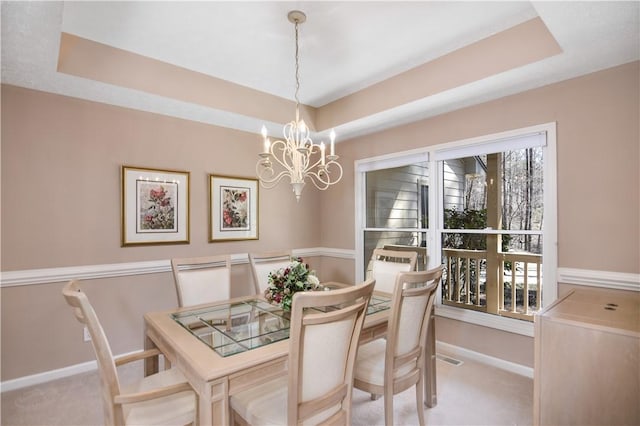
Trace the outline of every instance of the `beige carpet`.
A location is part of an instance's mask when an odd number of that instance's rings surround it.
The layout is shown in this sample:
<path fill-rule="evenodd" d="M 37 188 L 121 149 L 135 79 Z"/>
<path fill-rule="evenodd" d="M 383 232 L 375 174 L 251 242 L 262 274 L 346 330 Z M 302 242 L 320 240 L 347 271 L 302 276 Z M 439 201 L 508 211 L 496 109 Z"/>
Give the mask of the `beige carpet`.
<path fill-rule="evenodd" d="M 438 396 L 438 405 L 431 409 L 424 407 L 426 424 L 433 425 L 532 425 L 533 380 L 466 359 L 460 359 L 465 362 L 459 367 L 441 360 L 437 360 Z M 38 426 L 53 425 L 70 426 L 102 425 L 102 409 L 99 392 L 99 384 L 97 372 L 90 372 L 23 389 L 2 393 L 0 425 L 9 426 L 19 425 Z M 383 398 L 371 402 L 369 394 L 355 390 L 353 397 L 353 424 L 365 426 L 380 425 L 384 423 Z M 414 390 L 410 389 L 394 397 L 394 421 L 396 425 L 418 425 Z M 127 379 L 141 374 L 141 364 L 123 367 L 121 374 Z"/>

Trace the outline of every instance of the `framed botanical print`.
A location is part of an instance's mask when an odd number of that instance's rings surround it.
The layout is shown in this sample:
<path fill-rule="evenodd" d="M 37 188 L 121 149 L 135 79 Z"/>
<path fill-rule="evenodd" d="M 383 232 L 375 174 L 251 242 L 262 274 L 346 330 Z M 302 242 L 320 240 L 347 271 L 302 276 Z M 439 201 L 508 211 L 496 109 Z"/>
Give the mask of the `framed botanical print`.
<path fill-rule="evenodd" d="M 210 242 L 258 239 L 258 213 L 259 187 L 257 179 L 227 176 L 209 175 L 210 201 L 209 238 Z"/>
<path fill-rule="evenodd" d="M 122 214 L 122 224 L 121 228 L 122 246 L 148 245 L 159 244 L 188 244 L 190 235 L 189 220 L 190 190 L 190 172 L 184 171 L 154 169 L 137 167 L 122 166 L 122 190 L 121 194 Z"/>

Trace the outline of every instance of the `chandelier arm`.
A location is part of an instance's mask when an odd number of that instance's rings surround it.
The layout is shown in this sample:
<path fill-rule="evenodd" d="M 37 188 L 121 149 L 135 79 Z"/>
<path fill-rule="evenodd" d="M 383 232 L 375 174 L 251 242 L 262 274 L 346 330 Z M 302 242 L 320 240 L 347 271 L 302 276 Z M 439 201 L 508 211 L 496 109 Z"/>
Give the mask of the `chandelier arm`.
<path fill-rule="evenodd" d="M 320 157 L 310 167 L 307 162 L 307 170 L 311 170 L 317 167 L 320 167 L 322 162 L 321 150 L 319 145 L 313 144 L 310 153 L 312 154 L 316 153 L 320 153 Z M 328 170 L 330 166 L 334 166 L 339 167 L 340 173 L 340 178 L 337 179 L 340 180 L 342 176 L 342 167 L 337 161 L 333 160 L 327 160 L 328 156 L 325 159 L 325 169 Z M 336 158 L 338 157 L 333 157 Z"/>
<path fill-rule="evenodd" d="M 298 131 L 295 120 L 283 126 L 283 135 L 286 141 L 282 143 L 287 143 L 287 145 L 291 144 L 294 148 L 298 148 L 299 143 L 297 135 Z"/>
<path fill-rule="evenodd" d="M 290 144 L 282 140 L 277 140 L 272 143 L 270 150 L 271 157 L 285 170 L 282 172 L 289 176 L 292 182 L 303 182 L 305 178 L 309 162 L 309 153 L 305 154 L 299 152 L 291 147 Z M 280 156 L 276 155 L 276 150 L 281 154 Z M 299 166 L 295 167 L 297 163 Z"/>
<path fill-rule="evenodd" d="M 316 172 L 312 172 L 307 174 L 308 178 L 309 176 L 309 181 L 313 183 L 314 186 L 320 190 L 325 190 L 332 184 L 321 179 L 321 177 Z"/>
<path fill-rule="evenodd" d="M 266 177 L 263 171 L 262 174 L 259 170 L 259 166 L 258 164 L 256 171 L 260 181 L 262 187 L 269 189 L 273 188 L 284 178 L 291 175 L 287 171 L 283 170 L 274 177 Z M 273 174 L 273 169 L 269 169 L 270 170 Z"/>
<path fill-rule="evenodd" d="M 340 181 L 342 177 L 343 173 L 342 167 L 339 163 L 335 162 L 331 162 L 327 164 L 327 167 L 322 173 L 318 172 L 309 172 L 305 175 L 310 178 L 309 179 L 318 189 L 322 190 L 326 190 L 330 186 Z M 338 177 L 333 179 L 330 177 L 331 173 L 329 170 L 329 165 L 334 166 L 339 172 Z"/>
<path fill-rule="evenodd" d="M 335 183 L 327 180 L 325 180 L 320 176 L 318 172 L 311 172 L 307 174 L 307 175 L 309 179 L 308 180 L 313 183 L 313 185 L 317 188 L 321 190 L 325 190 L 329 188 L 329 186 L 330 186 Z"/>
<path fill-rule="evenodd" d="M 286 142 L 282 140 L 275 140 L 272 144 L 270 148 L 270 153 L 272 158 L 285 169 L 290 173 L 292 173 L 294 169 L 293 164 L 292 154 Z M 282 160 L 275 153 L 276 148 L 280 149 Z M 290 159 L 292 163 L 290 164 L 285 160 Z"/>
<path fill-rule="evenodd" d="M 326 173 L 330 175 L 330 168 L 334 167 L 339 171 L 339 175 L 338 176 L 332 183 L 336 183 L 341 180 L 343 175 L 343 171 L 342 167 L 339 162 L 333 161 L 329 161 L 326 165 Z"/>
<path fill-rule="evenodd" d="M 319 166 L 320 166 L 322 160 L 323 159 L 319 158 L 313 164 L 309 166 L 310 158 L 307 164 L 306 170 L 310 170 L 314 169 Z"/>

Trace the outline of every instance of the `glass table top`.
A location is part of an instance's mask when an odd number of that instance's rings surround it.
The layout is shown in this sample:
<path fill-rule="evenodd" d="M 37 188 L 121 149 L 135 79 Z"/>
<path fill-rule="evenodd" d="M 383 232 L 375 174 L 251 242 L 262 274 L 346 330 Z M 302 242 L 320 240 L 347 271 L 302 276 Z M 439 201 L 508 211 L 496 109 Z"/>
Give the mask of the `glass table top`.
<path fill-rule="evenodd" d="M 262 299 L 257 298 L 229 304 L 223 304 L 211 307 L 171 314 L 173 319 L 201 341 L 213 349 L 221 356 L 225 357 L 267 345 L 288 338 L 290 329 L 289 312 L 283 311 L 281 307 L 267 302 Z M 370 300 L 367 311 L 367 315 L 390 309 L 391 298 L 378 295 L 373 295 Z"/>

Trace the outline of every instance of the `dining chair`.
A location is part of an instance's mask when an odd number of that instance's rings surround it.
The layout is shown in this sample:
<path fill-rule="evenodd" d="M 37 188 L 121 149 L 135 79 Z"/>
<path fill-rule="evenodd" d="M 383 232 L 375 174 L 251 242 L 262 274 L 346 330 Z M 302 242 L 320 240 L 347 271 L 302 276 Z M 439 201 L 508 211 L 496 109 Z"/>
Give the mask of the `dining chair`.
<path fill-rule="evenodd" d="M 230 401 L 233 423 L 257 425 L 338 424 L 350 424 L 354 365 L 358 343 L 368 304 L 375 284 L 374 280 L 368 280 L 359 285 L 331 291 L 297 292 L 293 298 L 290 326 L 288 374 L 231 395 Z"/>
<path fill-rule="evenodd" d="M 196 399 L 195 394 L 183 375 L 175 367 L 148 376 L 126 386 L 122 386 L 118 374 L 117 367 L 132 362 L 159 355 L 160 351 L 154 349 L 114 358 L 107 338 L 95 312 L 86 295 L 80 288 L 78 282 L 74 280 L 66 284 L 63 289 L 63 294 L 68 304 L 73 307 L 76 319 L 87 327 L 98 365 L 104 414 L 104 425 L 182 425 L 195 424 L 196 414 Z"/>
<path fill-rule="evenodd" d="M 371 278 L 376 279 L 376 290 L 388 293 L 393 293 L 396 280 L 397 274 L 401 272 L 405 272 L 414 271 L 416 267 L 417 257 L 417 253 L 412 251 L 399 251 L 387 250 L 378 248 L 373 251 L 372 260 Z"/>
<path fill-rule="evenodd" d="M 230 284 L 231 259 L 229 255 L 217 255 L 215 256 L 189 258 L 176 258 L 171 260 L 172 269 L 177 293 L 178 305 L 181 307 L 226 300 L 230 299 L 231 295 Z"/>
<path fill-rule="evenodd" d="M 252 270 L 255 292 L 258 295 L 262 295 L 268 286 L 268 277 L 270 272 L 288 266 L 291 262 L 292 251 L 281 250 L 283 251 L 278 251 L 259 253 L 249 253 L 249 258 Z"/>
<path fill-rule="evenodd" d="M 437 288 L 441 280 L 443 269 L 439 267 L 426 271 L 398 273 L 392 299 L 386 339 L 377 339 L 359 347 L 354 376 L 354 387 L 374 395 L 383 395 L 384 399 L 385 425 L 389 426 L 393 425 L 393 396 L 415 385 L 416 389 L 416 404 L 420 426 L 425 424 L 422 406 L 426 338 L 429 325 L 429 318 L 433 305 Z"/>

